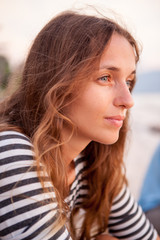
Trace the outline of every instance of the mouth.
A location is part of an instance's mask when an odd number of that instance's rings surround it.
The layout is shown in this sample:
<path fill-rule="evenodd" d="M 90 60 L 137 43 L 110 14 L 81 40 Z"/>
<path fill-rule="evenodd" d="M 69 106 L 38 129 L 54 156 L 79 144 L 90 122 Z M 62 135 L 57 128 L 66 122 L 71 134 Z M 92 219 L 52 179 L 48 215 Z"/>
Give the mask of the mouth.
<path fill-rule="evenodd" d="M 122 127 L 124 119 L 125 119 L 125 117 L 120 115 L 116 115 L 118 116 L 113 116 L 105 117 L 105 121 L 108 121 L 106 122 L 113 126 L 118 127 Z"/>

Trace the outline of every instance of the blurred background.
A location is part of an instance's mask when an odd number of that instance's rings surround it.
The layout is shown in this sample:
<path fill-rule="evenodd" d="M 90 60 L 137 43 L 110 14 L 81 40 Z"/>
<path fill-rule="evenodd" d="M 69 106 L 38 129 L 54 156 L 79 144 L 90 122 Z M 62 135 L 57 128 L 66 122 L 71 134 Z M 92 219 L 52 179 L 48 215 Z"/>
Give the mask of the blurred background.
<path fill-rule="evenodd" d="M 99 1 L 91 0 L 57 0 L 0 0 L 0 99 L 8 95 L 16 89 L 20 80 L 20 72 L 22 68 L 29 49 L 36 35 L 47 22 L 55 15 L 64 10 L 73 9 L 80 9 L 84 12 L 88 11 L 92 12 L 93 8 L 87 5 L 92 5 L 103 14 L 115 19 L 127 27 L 141 45 L 142 51 L 140 62 L 138 66 L 138 81 L 133 94 L 135 101 L 135 105 L 131 113 L 130 124 L 131 122 L 131 129 L 128 140 L 128 144 L 125 156 L 126 170 L 130 188 L 136 199 L 138 199 L 142 183 L 146 170 L 157 145 L 160 141 L 160 26 L 160 0 L 98 0 Z"/>

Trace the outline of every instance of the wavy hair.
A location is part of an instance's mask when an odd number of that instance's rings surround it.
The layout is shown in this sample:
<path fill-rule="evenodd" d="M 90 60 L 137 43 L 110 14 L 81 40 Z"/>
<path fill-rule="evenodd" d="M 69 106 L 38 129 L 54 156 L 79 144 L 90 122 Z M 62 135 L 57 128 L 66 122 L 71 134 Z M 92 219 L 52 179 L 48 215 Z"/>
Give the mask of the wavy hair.
<path fill-rule="evenodd" d="M 136 62 L 139 58 L 139 50 L 136 42 L 129 32 L 113 21 L 105 17 L 98 17 L 81 14 L 74 12 L 64 12 L 51 20 L 40 32 L 35 39 L 29 53 L 24 67 L 21 84 L 18 90 L 8 99 L 0 104 L 0 121 L 1 125 L 0 130 L 8 128 L 17 128 L 31 139 L 36 155 L 37 166 L 44 164 L 55 189 L 60 209 L 62 210 L 67 209 L 63 201 L 68 193 L 67 182 L 67 175 L 65 166 L 62 155 L 62 147 L 65 143 L 62 139 L 61 134 L 64 124 L 68 124 L 74 133 L 74 125 L 71 120 L 64 114 L 65 107 L 70 105 L 81 92 L 86 84 L 85 80 L 93 75 L 93 70 L 98 66 L 101 56 L 113 33 L 115 32 L 126 38 L 133 47 L 135 51 Z M 85 217 L 82 228 L 80 239 L 90 239 L 93 222 L 96 221 L 98 226 L 97 234 L 103 232 L 107 226 L 110 208 L 113 200 L 120 190 L 123 184 L 126 180 L 122 169 L 123 163 L 123 155 L 126 136 L 128 128 L 127 123 L 129 118 L 127 117 L 120 131 L 120 135 L 118 141 L 114 144 L 108 146 L 93 141 L 88 145 L 84 151 L 87 159 L 88 169 L 85 174 L 88 176 L 89 196 L 82 206 L 86 211 Z M 71 219 L 72 232 L 74 232 L 73 214 L 77 211 L 73 212 Z M 44 179 L 39 176 L 42 183 Z"/>

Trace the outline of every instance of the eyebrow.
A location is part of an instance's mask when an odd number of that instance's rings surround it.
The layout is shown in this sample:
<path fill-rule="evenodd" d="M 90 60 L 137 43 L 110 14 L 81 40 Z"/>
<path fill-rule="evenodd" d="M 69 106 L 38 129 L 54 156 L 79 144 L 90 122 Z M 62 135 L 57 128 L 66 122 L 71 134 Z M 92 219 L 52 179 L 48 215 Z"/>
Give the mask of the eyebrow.
<path fill-rule="evenodd" d="M 101 69 L 105 69 L 117 72 L 120 71 L 120 68 L 112 66 L 103 66 L 99 68 Z M 130 75 L 135 74 L 136 74 L 136 70 L 133 70 L 130 74 Z"/>

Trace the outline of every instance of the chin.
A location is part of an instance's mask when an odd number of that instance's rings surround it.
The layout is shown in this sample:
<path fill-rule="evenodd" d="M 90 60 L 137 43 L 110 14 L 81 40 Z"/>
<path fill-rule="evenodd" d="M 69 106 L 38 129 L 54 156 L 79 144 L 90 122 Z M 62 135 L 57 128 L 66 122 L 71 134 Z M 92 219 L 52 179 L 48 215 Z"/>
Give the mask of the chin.
<path fill-rule="evenodd" d="M 118 137 L 117 139 L 107 144 L 110 145 L 111 145 L 117 142 L 118 141 Z"/>
<path fill-rule="evenodd" d="M 110 138 L 102 139 L 104 140 L 100 139 L 102 140 L 97 142 L 107 145 L 111 145 L 117 142 L 119 138 L 119 134 L 112 136 Z"/>

